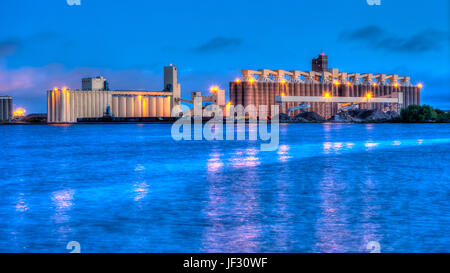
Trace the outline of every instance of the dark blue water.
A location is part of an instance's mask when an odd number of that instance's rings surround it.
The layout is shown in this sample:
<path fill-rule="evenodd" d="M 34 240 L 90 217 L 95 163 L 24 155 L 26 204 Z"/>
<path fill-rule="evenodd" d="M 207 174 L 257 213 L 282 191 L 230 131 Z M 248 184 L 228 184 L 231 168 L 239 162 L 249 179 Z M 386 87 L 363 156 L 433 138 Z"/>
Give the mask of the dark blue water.
<path fill-rule="evenodd" d="M 191 141 L 175 142 L 170 135 L 170 125 L 147 125 L 4 126 L 0 126 L 0 252 L 69 252 L 66 248 L 68 241 L 80 242 L 82 252 L 367 252 L 367 242 L 379 241 L 382 252 L 450 252 L 450 126 L 442 124 L 290 124 L 280 126 L 280 149 L 274 152 L 261 152 L 258 141 Z"/>

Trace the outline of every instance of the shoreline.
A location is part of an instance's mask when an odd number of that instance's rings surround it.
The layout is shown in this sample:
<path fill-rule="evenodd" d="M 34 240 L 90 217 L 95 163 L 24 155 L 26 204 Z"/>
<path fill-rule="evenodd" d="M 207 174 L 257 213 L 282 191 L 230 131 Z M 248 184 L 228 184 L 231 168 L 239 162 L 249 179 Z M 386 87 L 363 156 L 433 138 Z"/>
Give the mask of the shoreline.
<path fill-rule="evenodd" d="M 118 125 L 129 124 L 173 124 L 175 121 L 140 121 L 142 122 L 137 121 L 135 122 L 88 122 L 66 123 L 46 123 L 24 122 L 0 123 L 0 126 L 6 126 L 35 125 L 56 125 L 54 126 L 63 125 L 97 125 L 101 124 L 105 125 L 112 124 Z M 288 121 L 284 120 L 279 122 L 279 124 L 449 124 L 450 121 L 439 121 L 417 122 L 389 121 L 358 121 L 348 122 L 326 121 L 312 121 L 308 122 L 300 121 Z M 244 124 L 250 124 L 247 120 Z M 203 121 L 202 124 L 204 124 L 208 121 Z M 225 120 L 223 124 L 226 124 Z M 237 122 L 234 123 L 237 124 Z M 270 122 L 267 123 L 270 124 Z"/>

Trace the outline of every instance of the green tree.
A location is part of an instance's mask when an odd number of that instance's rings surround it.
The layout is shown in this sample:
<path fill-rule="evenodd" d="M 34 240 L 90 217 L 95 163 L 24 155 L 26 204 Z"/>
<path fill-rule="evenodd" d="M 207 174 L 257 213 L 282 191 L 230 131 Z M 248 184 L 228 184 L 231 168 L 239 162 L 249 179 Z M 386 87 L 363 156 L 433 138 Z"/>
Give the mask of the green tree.
<path fill-rule="evenodd" d="M 424 105 L 422 106 L 421 107 L 421 114 L 422 114 L 425 121 L 435 121 L 437 118 L 437 114 L 433 107 L 432 107 L 428 105 Z"/>
<path fill-rule="evenodd" d="M 421 122 L 425 121 L 421 118 L 423 118 L 420 113 L 421 107 L 418 105 L 410 105 L 406 108 L 401 109 L 401 111 L 400 116 L 402 121 L 407 122 Z"/>
<path fill-rule="evenodd" d="M 406 108 L 402 108 L 400 116 L 401 116 L 401 120 L 405 122 L 418 122 L 433 121 L 438 120 L 439 116 L 438 114 L 431 106 L 427 105 L 419 106 L 421 105 L 410 105 Z"/>
<path fill-rule="evenodd" d="M 440 122 L 446 122 L 450 121 L 450 112 L 448 113 L 445 112 L 439 109 L 435 109 L 435 113 L 436 111 L 437 116 L 436 120 Z"/>

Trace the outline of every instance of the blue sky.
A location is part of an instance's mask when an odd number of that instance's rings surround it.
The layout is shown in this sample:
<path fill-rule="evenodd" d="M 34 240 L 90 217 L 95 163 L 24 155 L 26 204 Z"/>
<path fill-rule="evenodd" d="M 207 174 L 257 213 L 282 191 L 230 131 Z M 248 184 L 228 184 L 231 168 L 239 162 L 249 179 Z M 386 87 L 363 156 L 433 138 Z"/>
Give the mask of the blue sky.
<path fill-rule="evenodd" d="M 450 110 L 449 33 L 449 0 L 381 0 L 381 6 L 369 6 L 366 0 L 278 1 L 214 1 L 160 1 L 138 0 L 117 1 L 103 0 L 81 0 L 81 6 L 70 6 L 63 0 L 5 0 L 0 3 L 0 95 L 14 95 L 16 107 L 24 107 L 30 112 L 46 112 L 45 91 L 56 86 L 67 86 L 73 89 L 81 88 L 81 77 L 103 75 L 109 79 L 111 89 L 139 89 L 162 90 L 162 66 L 172 64 L 178 66 L 183 96 L 188 97 L 191 91 L 206 91 L 210 85 L 216 84 L 228 90 L 228 82 L 239 76 L 241 69 L 259 69 L 310 70 L 311 59 L 323 51 L 329 56 L 330 67 L 349 72 L 392 73 L 411 76 L 414 83 L 423 82 L 425 87 L 422 97 L 423 103 Z"/>

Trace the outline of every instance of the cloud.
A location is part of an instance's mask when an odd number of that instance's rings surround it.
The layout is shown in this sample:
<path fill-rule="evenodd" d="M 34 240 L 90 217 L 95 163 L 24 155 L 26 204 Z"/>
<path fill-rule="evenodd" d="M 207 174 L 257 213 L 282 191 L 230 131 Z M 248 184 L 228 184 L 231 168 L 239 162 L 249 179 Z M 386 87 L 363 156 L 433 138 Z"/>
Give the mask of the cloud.
<path fill-rule="evenodd" d="M 22 68 L 14 70 L 8 70 L 0 69 L 0 95 L 8 91 L 15 90 L 23 89 L 27 89 L 33 86 L 33 82 L 36 81 L 37 77 L 36 69 L 32 68 Z"/>
<path fill-rule="evenodd" d="M 0 57 L 13 54 L 17 51 L 20 45 L 20 41 L 12 40 L 8 40 L 4 41 L 0 41 Z"/>
<path fill-rule="evenodd" d="M 214 38 L 199 46 L 194 48 L 194 52 L 195 51 L 199 53 L 212 53 L 217 52 L 234 49 L 242 45 L 243 44 L 243 40 L 239 38 L 214 37 L 216 38 Z"/>
<path fill-rule="evenodd" d="M 1 41 L 0 42 L 0 58 L 8 55 L 12 55 L 23 49 L 30 45 L 34 45 L 53 40 L 59 37 L 58 35 L 52 32 L 40 32 L 25 38 L 13 38 Z"/>
<path fill-rule="evenodd" d="M 369 46 L 370 48 L 393 52 L 406 53 L 423 53 L 442 49 L 445 45 L 445 41 L 449 39 L 448 33 L 443 32 L 436 29 L 427 29 L 408 36 L 395 35 L 380 27 L 372 25 L 364 27 L 348 32 L 342 32 L 339 36 L 338 41 L 354 42 L 359 43 L 365 46 Z"/>

